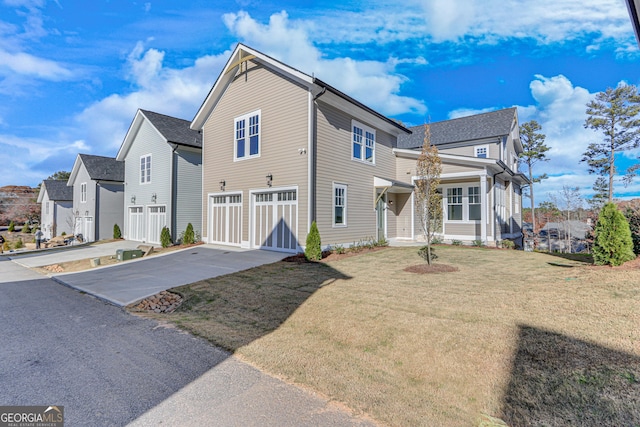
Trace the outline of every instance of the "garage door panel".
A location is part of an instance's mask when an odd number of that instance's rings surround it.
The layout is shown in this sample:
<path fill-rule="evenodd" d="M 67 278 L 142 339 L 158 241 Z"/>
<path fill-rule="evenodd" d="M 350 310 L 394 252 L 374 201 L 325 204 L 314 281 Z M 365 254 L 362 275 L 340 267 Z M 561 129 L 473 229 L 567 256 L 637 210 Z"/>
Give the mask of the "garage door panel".
<path fill-rule="evenodd" d="M 211 234 L 209 238 L 209 243 L 227 244 L 240 246 L 241 240 L 242 200 L 241 194 L 233 194 L 229 195 L 219 195 L 210 197 L 210 226 Z"/>
<path fill-rule="evenodd" d="M 293 190 L 281 191 L 255 194 L 254 200 L 253 237 L 253 247 L 280 251 L 293 252 L 297 251 L 298 245 L 296 237 L 297 233 L 297 193 L 294 189 Z"/>

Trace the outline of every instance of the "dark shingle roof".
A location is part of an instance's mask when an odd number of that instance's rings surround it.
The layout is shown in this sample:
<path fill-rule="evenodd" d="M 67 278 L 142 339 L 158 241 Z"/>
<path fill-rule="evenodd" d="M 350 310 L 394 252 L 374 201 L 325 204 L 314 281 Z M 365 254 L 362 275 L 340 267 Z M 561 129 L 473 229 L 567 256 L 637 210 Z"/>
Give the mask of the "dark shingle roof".
<path fill-rule="evenodd" d="M 168 142 L 197 148 L 202 148 L 202 138 L 200 133 L 190 128 L 191 122 L 189 121 L 172 117 L 146 110 L 141 110 L 144 115 L 158 130 L 167 140 Z"/>
<path fill-rule="evenodd" d="M 49 200 L 58 201 L 73 201 L 73 187 L 67 185 L 67 180 L 44 180 L 43 184 L 47 192 Z"/>
<path fill-rule="evenodd" d="M 430 127 L 431 131 L 431 143 L 437 146 L 442 144 L 483 139 L 487 138 L 504 136 L 510 133 L 514 118 L 516 107 L 511 108 L 438 122 L 431 123 Z M 415 148 L 422 147 L 424 140 L 424 125 L 409 128 L 413 133 L 410 135 L 400 135 L 398 139 L 398 148 Z"/>
<path fill-rule="evenodd" d="M 124 182 L 124 162 L 115 160 L 115 158 L 84 154 L 79 154 L 80 157 L 89 175 L 92 180 L 112 181 L 119 182 Z"/>

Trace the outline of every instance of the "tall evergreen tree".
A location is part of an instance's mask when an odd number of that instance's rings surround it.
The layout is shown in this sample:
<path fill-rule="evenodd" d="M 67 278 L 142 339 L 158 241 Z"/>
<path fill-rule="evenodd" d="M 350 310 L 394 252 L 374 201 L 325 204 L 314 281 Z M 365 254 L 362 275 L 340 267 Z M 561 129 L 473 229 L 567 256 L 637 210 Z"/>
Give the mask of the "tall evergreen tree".
<path fill-rule="evenodd" d="M 620 152 L 630 150 L 640 146 L 640 95 L 635 85 L 621 85 L 614 89 L 608 87 L 606 91 L 596 94 L 596 99 L 588 103 L 586 112 L 587 116 L 584 126 L 603 133 L 604 141 L 590 144 L 583 154 L 582 162 L 587 162 L 589 173 L 595 173 L 608 178 L 608 201 L 612 202 L 613 198 L 614 178 L 616 172 L 615 161 L 615 155 Z"/>
<path fill-rule="evenodd" d="M 594 210 L 599 211 L 602 207 L 608 200 L 608 194 L 609 194 L 607 182 L 608 182 L 604 177 L 600 176 L 596 180 L 592 188 L 595 192 L 591 199 L 589 201 L 590 206 Z"/>
<path fill-rule="evenodd" d="M 606 203 L 601 210 L 596 225 L 594 232 L 593 256 L 595 265 L 607 265 L 617 266 L 634 259 L 636 257 L 633 251 L 633 242 L 629 224 L 624 216 L 613 203 Z"/>
<path fill-rule="evenodd" d="M 432 253 L 431 243 L 440 226 L 442 218 L 442 208 L 441 197 L 438 191 L 442 169 L 442 164 L 436 147 L 431 144 L 431 138 L 430 125 L 424 124 L 425 133 L 422 150 L 416 165 L 416 174 L 417 178 L 415 182 L 416 212 L 422 228 L 426 242 L 426 259 L 428 264 L 431 264 L 433 258 Z"/>
<path fill-rule="evenodd" d="M 528 176 L 530 183 L 529 192 L 531 203 L 532 224 L 534 233 L 537 232 L 536 224 L 534 191 L 533 184 L 549 177 L 545 173 L 534 178 L 533 171 L 533 166 L 540 161 L 547 161 L 546 152 L 550 149 L 545 144 L 546 135 L 539 133 L 542 129 L 536 120 L 532 120 L 521 125 L 520 130 L 520 135 L 523 147 L 523 151 L 519 156 L 522 162 L 527 166 L 528 172 Z"/>

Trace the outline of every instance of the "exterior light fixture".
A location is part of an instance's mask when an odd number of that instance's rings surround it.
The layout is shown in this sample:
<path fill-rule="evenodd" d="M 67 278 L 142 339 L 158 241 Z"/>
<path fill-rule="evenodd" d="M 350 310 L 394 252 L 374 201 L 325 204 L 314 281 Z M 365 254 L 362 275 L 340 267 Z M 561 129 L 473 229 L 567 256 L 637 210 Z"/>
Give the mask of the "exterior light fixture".
<path fill-rule="evenodd" d="M 219 182 L 220 186 L 220 190 L 223 191 L 225 190 L 226 182 L 224 179 Z"/>
<path fill-rule="evenodd" d="M 134 195 L 132 195 L 131 198 L 131 204 L 135 204 L 136 200 L 136 196 Z"/>
<path fill-rule="evenodd" d="M 272 186 L 273 176 L 270 172 L 267 176 L 266 174 L 267 186 L 270 187 Z"/>
<path fill-rule="evenodd" d="M 151 201 L 152 203 L 156 203 L 157 199 L 157 194 L 155 193 L 153 193 L 151 197 Z"/>

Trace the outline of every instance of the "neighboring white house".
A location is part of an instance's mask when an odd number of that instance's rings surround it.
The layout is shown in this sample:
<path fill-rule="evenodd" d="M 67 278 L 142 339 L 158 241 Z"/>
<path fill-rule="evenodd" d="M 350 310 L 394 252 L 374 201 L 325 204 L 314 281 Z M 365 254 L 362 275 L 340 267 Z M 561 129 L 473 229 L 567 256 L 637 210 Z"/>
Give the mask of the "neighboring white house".
<path fill-rule="evenodd" d="M 197 235 L 201 234 L 202 172 L 202 141 L 200 133 L 189 128 L 191 122 L 145 110 L 138 110 L 115 159 L 125 162 L 124 183 L 124 222 L 123 236 L 129 240 L 159 244 L 161 230 L 165 225 L 169 228 L 173 241 L 178 241 L 181 233 L 185 231 L 188 223 L 192 224 Z"/>
<path fill-rule="evenodd" d="M 73 234 L 74 223 L 72 211 L 73 203 L 73 193 L 72 188 L 66 186 L 66 181 L 62 180 L 44 180 L 41 186 L 37 201 L 41 206 L 41 213 L 40 226 L 46 240 L 64 234 Z"/>
<path fill-rule="evenodd" d="M 83 241 L 90 242 L 97 240 L 109 239 L 113 237 L 114 224 L 123 227 L 124 173 L 124 163 L 113 158 L 86 154 L 79 154 L 76 159 L 68 181 L 67 185 L 73 189 L 73 206 L 74 228 L 75 234 L 82 234 Z"/>

